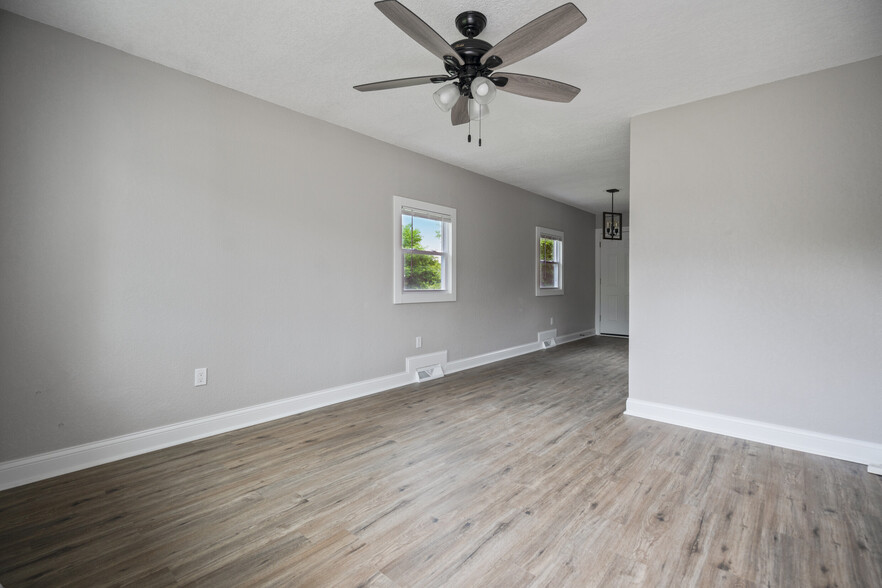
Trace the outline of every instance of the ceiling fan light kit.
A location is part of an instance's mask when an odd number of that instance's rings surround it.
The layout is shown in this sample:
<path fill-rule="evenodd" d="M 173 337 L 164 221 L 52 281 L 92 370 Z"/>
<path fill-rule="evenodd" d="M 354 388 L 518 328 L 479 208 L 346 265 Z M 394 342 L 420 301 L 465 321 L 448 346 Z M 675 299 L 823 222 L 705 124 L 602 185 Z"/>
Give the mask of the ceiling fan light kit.
<path fill-rule="evenodd" d="M 429 83 L 446 84 L 432 94 L 437 107 L 445 112 L 451 112 L 451 122 L 454 126 L 482 120 L 489 114 L 488 104 L 493 101 L 498 90 L 533 98 L 557 102 L 569 102 L 580 92 L 579 88 L 560 82 L 523 74 L 493 72 L 501 66 L 513 64 L 549 46 L 579 28 L 587 19 L 574 4 L 568 3 L 550 11 L 520 28 L 495 45 L 476 38 L 487 25 L 487 17 L 478 11 L 461 12 L 455 19 L 456 27 L 466 38 L 449 45 L 436 31 L 396 0 L 383 0 L 375 3 L 376 7 L 405 33 L 441 60 L 447 75 L 411 77 L 359 85 L 353 88 L 360 91 L 372 91 L 406 87 Z M 481 142 L 479 129 L 479 147 Z"/>
<path fill-rule="evenodd" d="M 496 87 L 491 80 L 480 76 L 471 81 L 471 93 L 475 102 L 481 105 L 488 105 L 492 102 L 496 95 Z"/>
<path fill-rule="evenodd" d="M 445 112 L 450 111 L 460 96 L 459 89 L 453 84 L 447 84 L 438 89 L 433 95 L 434 100 L 439 109 Z"/>
<path fill-rule="evenodd" d="M 489 105 L 479 103 L 475 100 L 469 100 L 468 106 L 469 116 L 470 120 L 476 121 L 485 118 L 489 115 Z"/>

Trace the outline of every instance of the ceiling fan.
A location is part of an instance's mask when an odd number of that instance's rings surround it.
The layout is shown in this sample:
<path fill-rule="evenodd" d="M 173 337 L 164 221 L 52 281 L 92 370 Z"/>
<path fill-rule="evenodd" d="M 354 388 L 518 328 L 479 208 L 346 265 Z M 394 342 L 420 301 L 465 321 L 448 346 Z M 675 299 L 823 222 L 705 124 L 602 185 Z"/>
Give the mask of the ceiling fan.
<path fill-rule="evenodd" d="M 572 2 L 565 4 L 544 14 L 510 34 L 494 46 L 487 42 L 476 38 L 486 26 L 487 19 L 481 12 L 467 11 L 458 15 L 455 20 L 456 27 L 466 38 L 450 45 L 433 29 L 412 12 L 396 0 L 383 0 L 375 3 L 376 7 L 397 26 L 413 39 L 443 61 L 447 74 L 404 78 L 358 85 L 353 88 L 360 91 L 372 91 L 399 88 L 431 83 L 446 84 L 434 93 L 434 100 L 440 109 L 451 112 L 451 121 L 454 126 L 481 119 L 489 113 L 488 104 L 494 99 L 497 89 L 528 97 L 557 102 L 569 102 L 580 92 L 579 88 L 561 82 L 524 74 L 493 71 L 504 65 L 509 66 L 551 45 L 577 29 L 588 20 Z"/>

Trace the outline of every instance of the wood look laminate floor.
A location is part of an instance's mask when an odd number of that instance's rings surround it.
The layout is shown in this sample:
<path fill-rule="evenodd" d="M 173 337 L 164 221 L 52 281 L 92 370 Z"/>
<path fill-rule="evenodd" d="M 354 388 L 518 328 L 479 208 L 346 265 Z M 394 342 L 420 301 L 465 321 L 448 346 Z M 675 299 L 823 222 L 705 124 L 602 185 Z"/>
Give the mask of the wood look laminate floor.
<path fill-rule="evenodd" d="M 22 586 L 440 586 L 673 586 L 882 587 L 882 480 L 862 466 L 621 415 L 627 394 L 627 340 L 598 337 L 288 418 L 13 489 L 0 493 L 0 582 L 7 588 Z"/>

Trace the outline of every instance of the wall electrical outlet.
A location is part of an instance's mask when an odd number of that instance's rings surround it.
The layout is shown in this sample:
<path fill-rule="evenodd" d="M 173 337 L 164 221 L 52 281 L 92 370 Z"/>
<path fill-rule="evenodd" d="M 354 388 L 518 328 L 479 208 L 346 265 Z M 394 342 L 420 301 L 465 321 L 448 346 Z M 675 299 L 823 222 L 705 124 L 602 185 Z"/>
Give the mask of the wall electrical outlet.
<path fill-rule="evenodd" d="M 422 341 L 421 336 L 416 336 L 415 343 L 415 347 L 419 349 L 422 345 Z"/>
<path fill-rule="evenodd" d="M 550 318 L 550 325 L 553 325 L 554 324 L 554 320 L 553 316 L 551 317 Z"/>
<path fill-rule="evenodd" d="M 194 386 L 202 386 L 206 385 L 207 381 L 207 368 L 197 368 L 195 371 Z"/>

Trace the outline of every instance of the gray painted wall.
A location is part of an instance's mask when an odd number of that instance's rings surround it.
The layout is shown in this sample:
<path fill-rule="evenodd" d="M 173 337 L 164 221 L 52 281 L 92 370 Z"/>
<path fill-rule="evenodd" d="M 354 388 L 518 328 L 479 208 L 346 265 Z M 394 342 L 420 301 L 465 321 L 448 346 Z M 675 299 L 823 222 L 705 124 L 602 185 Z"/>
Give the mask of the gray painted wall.
<path fill-rule="evenodd" d="M 882 442 L 882 174 L 882 57 L 860 62 L 634 118 L 631 125 L 631 299 L 630 398 L 750 419 L 871 442 Z"/>
<path fill-rule="evenodd" d="M 561 335 L 594 328 L 594 216 L 496 181 L 415 154 L 45 26 L 0 11 L 0 333 L 0 462 L 403 371 L 405 356 L 447 349 L 451 361 L 534 341 L 551 319 Z M 392 305 L 392 198 L 395 194 L 455 207 L 458 215 L 458 299 L 456 303 Z M 536 298 L 533 292 L 535 225 L 566 231 L 566 296 Z M 193 388 L 193 370 L 208 366 L 208 386 Z M 423 349 L 413 348 L 416 335 L 422 336 Z"/>

